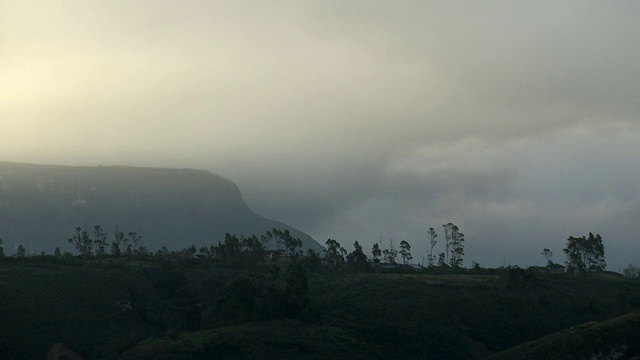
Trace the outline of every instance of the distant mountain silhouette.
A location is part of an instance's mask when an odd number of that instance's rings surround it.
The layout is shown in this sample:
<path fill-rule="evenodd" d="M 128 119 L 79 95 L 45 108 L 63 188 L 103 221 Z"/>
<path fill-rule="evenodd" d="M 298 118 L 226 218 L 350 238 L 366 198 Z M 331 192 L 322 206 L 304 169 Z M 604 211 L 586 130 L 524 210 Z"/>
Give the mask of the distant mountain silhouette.
<path fill-rule="evenodd" d="M 225 233 L 249 236 L 253 234 L 260 236 L 272 228 L 289 229 L 292 235 L 303 240 L 303 249 L 311 248 L 319 252 L 324 248 L 308 235 L 283 223 L 266 219 L 250 210 L 243 200 L 237 186 L 229 180 L 205 171 L 185 169 L 163 169 L 115 166 L 103 167 L 81 167 L 42 165 L 0 162 L 0 236 L 4 241 L 5 252 L 10 255 L 20 243 L 24 245 L 28 253 L 37 254 L 44 251 L 50 254 L 56 246 L 63 250 L 72 250 L 66 239 L 72 236 L 76 227 L 81 226 L 92 232 L 94 225 L 100 225 L 109 232 L 108 239 L 113 240 L 113 229 L 117 226 L 126 233 L 134 231 L 142 236 L 142 244 L 154 251 L 165 245 L 171 250 L 179 250 L 194 244 L 198 247 L 213 245 L 224 240 Z"/>

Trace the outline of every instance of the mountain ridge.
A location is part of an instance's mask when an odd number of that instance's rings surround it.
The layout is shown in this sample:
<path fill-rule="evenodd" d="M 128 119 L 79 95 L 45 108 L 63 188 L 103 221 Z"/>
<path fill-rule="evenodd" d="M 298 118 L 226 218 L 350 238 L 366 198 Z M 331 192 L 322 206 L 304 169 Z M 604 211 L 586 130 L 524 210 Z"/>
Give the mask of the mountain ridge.
<path fill-rule="evenodd" d="M 91 231 L 95 225 L 100 225 L 112 235 L 114 227 L 118 226 L 125 232 L 134 231 L 142 236 L 142 244 L 154 251 L 165 245 L 170 249 L 177 250 L 191 245 L 208 246 L 223 241 L 226 233 L 249 236 L 254 234 L 258 236 L 273 228 L 288 229 L 294 236 L 303 240 L 303 249 L 322 250 L 322 246 L 307 234 L 281 222 L 267 219 L 252 211 L 244 201 L 239 188 L 235 183 L 219 175 L 203 170 L 121 166 L 87 166 L 43 165 L 0 161 L 0 236 L 4 241 L 7 250 L 20 244 L 24 245 L 29 253 L 51 252 L 55 247 L 71 251 L 66 239 L 72 236 L 75 228 L 79 226 Z"/>

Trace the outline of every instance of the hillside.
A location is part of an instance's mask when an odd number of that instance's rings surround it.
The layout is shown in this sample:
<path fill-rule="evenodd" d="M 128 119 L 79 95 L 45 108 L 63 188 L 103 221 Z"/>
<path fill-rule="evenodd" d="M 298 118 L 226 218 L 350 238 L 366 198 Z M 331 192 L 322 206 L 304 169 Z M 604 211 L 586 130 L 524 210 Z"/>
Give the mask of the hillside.
<path fill-rule="evenodd" d="M 308 274 L 308 292 L 295 284 L 295 262 L 261 261 L 254 263 L 199 259 L 178 254 L 144 259 L 108 257 L 97 259 L 39 257 L 0 259 L 0 359 L 40 358 L 55 344 L 59 343 L 89 359 L 151 359 L 330 358 L 478 359 L 586 323 L 614 318 L 639 307 L 640 284 L 637 280 L 601 275 L 578 278 L 571 276 L 541 274 L 529 282 L 516 285 L 509 280 L 504 270 L 497 269 L 480 272 L 438 273 L 433 271 L 386 274 L 381 272 L 362 274 L 336 272 L 326 265 Z M 616 343 L 601 335 L 601 343 L 590 341 L 596 350 Z M 610 334 L 616 338 L 624 327 Z M 637 322 L 637 317 L 625 323 Z"/>
<path fill-rule="evenodd" d="M 604 320 L 626 312 L 639 306 L 640 282 L 613 277 L 599 276 L 583 279 L 568 276 L 542 275 L 531 284 L 513 289 L 502 273 L 498 271 L 491 275 L 455 274 L 384 274 L 316 275 L 310 278 L 309 311 L 298 321 L 253 322 L 184 334 L 174 339 L 159 339 L 144 341 L 126 353 L 127 358 L 153 359 L 163 355 L 165 359 L 193 358 L 202 360 L 215 353 L 219 358 L 239 359 L 244 358 L 267 359 L 284 355 L 289 358 L 375 359 L 394 358 L 417 359 L 479 359 L 531 340 L 587 322 Z M 629 341 L 638 334 L 637 315 L 631 320 L 627 315 L 625 325 L 610 334 L 590 343 L 589 351 L 607 351 L 612 344 L 627 344 L 630 350 L 633 345 Z M 584 345 L 570 336 L 564 339 L 564 351 L 568 353 Z M 495 359 L 515 359 L 521 353 L 517 347 Z M 553 355 L 541 358 L 539 351 L 525 359 L 556 358 L 573 358 Z M 622 333 L 633 322 L 635 332 Z M 610 330 L 602 326 L 598 334 Z M 586 343 L 594 336 L 580 340 Z M 608 341 L 617 337 L 619 341 Z"/>
<path fill-rule="evenodd" d="M 12 253 L 19 244 L 24 245 L 28 253 L 38 254 L 42 251 L 50 253 L 58 246 L 64 250 L 72 250 L 66 240 L 72 236 L 75 228 L 81 226 L 91 231 L 95 225 L 100 225 L 112 236 L 115 225 L 126 232 L 136 232 L 141 235 L 143 244 L 152 251 L 166 245 L 172 251 L 194 244 L 198 247 L 216 244 L 224 239 L 225 233 L 250 236 L 254 234 L 259 236 L 272 228 L 289 229 L 293 236 L 303 240 L 303 248 L 323 249 L 320 245 L 308 235 L 286 224 L 266 219 L 250 210 L 243 200 L 237 186 L 229 180 L 205 171 L 124 167 L 78 167 L 23 164 L 0 162 L 0 237 L 4 240 L 6 252 Z"/>
<path fill-rule="evenodd" d="M 635 311 L 624 315 L 598 322 L 591 322 L 579 325 L 509 349 L 489 357 L 485 360 L 503 360 L 568 359 L 640 359 L 640 312 Z"/>

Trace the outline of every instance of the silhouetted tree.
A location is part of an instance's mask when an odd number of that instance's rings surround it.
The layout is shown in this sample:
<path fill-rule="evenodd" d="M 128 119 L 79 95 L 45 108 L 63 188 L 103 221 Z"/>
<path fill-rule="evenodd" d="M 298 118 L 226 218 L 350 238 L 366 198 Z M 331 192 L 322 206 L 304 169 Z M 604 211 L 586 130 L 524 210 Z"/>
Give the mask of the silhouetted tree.
<path fill-rule="evenodd" d="M 397 258 L 398 252 L 394 245 L 393 246 L 393 241 L 391 238 L 389 241 L 389 248 L 382 251 L 384 260 L 385 263 L 392 264 L 396 264 L 396 260 Z"/>
<path fill-rule="evenodd" d="M 262 242 L 254 235 L 250 237 L 244 238 L 246 237 L 241 236 L 241 243 L 244 253 L 251 257 L 255 259 L 262 259 L 265 253 L 265 249 Z"/>
<path fill-rule="evenodd" d="M 452 223 L 448 223 L 443 225 L 445 233 L 446 243 L 446 249 L 449 255 L 448 262 L 451 267 L 461 267 L 463 261 L 462 257 L 464 256 L 464 234 L 460 233 L 458 227 Z"/>
<path fill-rule="evenodd" d="M 203 258 L 207 259 L 211 259 L 213 256 L 213 255 L 208 247 L 204 246 L 199 249 L 199 252 Z"/>
<path fill-rule="evenodd" d="M 437 235 L 433 227 L 430 227 L 428 231 L 428 235 L 430 243 L 430 248 L 428 256 L 428 265 L 430 266 L 434 266 L 436 260 L 433 254 L 433 250 L 438 241 L 436 241 Z"/>
<path fill-rule="evenodd" d="M 596 271 L 603 271 L 606 265 L 603 246 L 600 234 L 594 235 L 590 232 L 588 237 L 569 237 L 567 241 L 567 247 L 562 250 L 567 256 L 567 270 L 576 273 L 584 273 L 589 270 Z"/>
<path fill-rule="evenodd" d="M 94 226 L 94 235 L 95 237 L 93 241 L 94 243 L 96 256 L 99 257 L 103 256 L 106 252 L 106 250 L 109 245 L 107 241 L 107 232 L 99 225 Z"/>
<path fill-rule="evenodd" d="M 76 233 L 72 237 L 68 239 L 68 242 L 72 244 L 77 251 L 84 257 L 87 258 L 93 256 L 93 241 L 90 236 L 88 232 L 80 227 L 75 228 Z"/>
<path fill-rule="evenodd" d="M 325 243 L 327 247 L 325 257 L 328 263 L 334 266 L 336 266 L 344 263 L 344 253 L 345 251 L 337 241 L 329 238 Z"/>
<path fill-rule="evenodd" d="M 226 233 L 225 236 L 224 244 L 224 248 L 227 257 L 232 258 L 236 257 L 240 255 L 241 249 L 240 241 L 236 236 L 228 233 Z"/>
<path fill-rule="evenodd" d="M 26 257 L 26 250 L 25 248 L 21 243 L 18 247 L 16 256 L 19 258 L 23 258 Z"/>
<path fill-rule="evenodd" d="M 411 246 L 407 241 L 403 240 L 400 243 L 400 256 L 401 256 L 403 260 L 403 264 L 406 264 L 407 261 L 412 259 L 413 258 L 410 252 L 411 250 Z"/>
<path fill-rule="evenodd" d="M 306 269 L 310 270 L 308 271 L 316 271 L 321 264 L 321 261 L 320 254 L 316 251 L 308 247 L 306 256 L 302 261 L 302 262 Z"/>
<path fill-rule="evenodd" d="M 114 239 L 112 243 L 111 244 L 111 255 L 118 257 L 122 255 L 121 249 L 120 248 L 120 244 L 124 242 L 125 238 L 124 237 L 124 232 L 120 231 L 118 226 L 116 226 L 114 232 Z"/>
<path fill-rule="evenodd" d="M 0 258 L 4 257 L 5 255 L 3 244 L 3 241 L 0 237 Z"/>
<path fill-rule="evenodd" d="M 219 242 L 218 243 L 218 244 L 215 248 L 215 254 L 216 258 L 218 258 L 222 261 L 226 261 L 228 258 L 228 256 L 225 245 L 223 243 Z"/>
<path fill-rule="evenodd" d="M 138 255 L 141 253 L 138 247 L 141 246 L 141 242 L 142 236 L 138 235 L 137 232 L 129 232 L 128 234 L 131 239 L 132 243 L 132 248 L 130 252 L 129 247 L 127 249 L 127 253 L 131 255 L 131 254 Z"/>
<path fill-rule="evenodd" d="M 445 253 L 441 253 L 438 255 L 438 259 L 437 266 L 442 267 L 443 267 L 447 266 Z"/>
<path fill-rule="evenodd" d="M 546 266 L 550 266 L 552 264 L 551 257 L 553 256 L 553 252 L 552 252 L 547 248 L 546 248 L 541 252 L 542 256 L 546 259 Z"/>
<path fill-rule="evenodd" d="M 368 260 L 362 249 L 362 246 L 355 240 L 354 247 L 354 251 L 348 254 L 346 258 L 347 258 L 347 263 L 349 267 L 357 271 L 364 271 L 368 270 L 369 266 Z"/>
<path fill-rule="evenodd" d="M 59 247 L 56 247 L 54 251 L 54 257 L 58 259 L 61 257 L 61 251 Z"/>
<path fill-rule="evenodd" d="M 373 244 L 372 251 L 373 260 L 375 263 L 379 263 L 380 262 L 380 258 L 382 255 L 382 253 L 378 243 L 377 242 Z"/>

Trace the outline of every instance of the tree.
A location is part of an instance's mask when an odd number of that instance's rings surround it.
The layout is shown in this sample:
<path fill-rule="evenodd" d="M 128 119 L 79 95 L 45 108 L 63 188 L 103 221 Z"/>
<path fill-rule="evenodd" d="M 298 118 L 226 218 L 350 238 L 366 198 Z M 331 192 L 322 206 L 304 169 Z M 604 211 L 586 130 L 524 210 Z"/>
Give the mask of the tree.
<path fill-rule="evenodd" d="M 368 269 L 369 265 L 367 257 L 364 253 L 360 244 L 355 240 L 354 247 L 354 251 L 348 254 L 346 258 L 347 260 L 347 264 L 352 268 L 358 271 L 364 271 Z"/>
<path fill-rule="evenodd" d="M 447 266 L 445 253 L 440 253 L 438 257 L 437 267 L 443 267 Z"/>
<path fill-rule="evenodd" d="M 258 239 L 255 235 L 246 238 L 241 235 L 241 245 L 243 249 L 243 252 L 247 254 L 255 259 L 261 259 L 264 257 L 265 249 L 262 241 Z"/>
<path fill-rule="evenodd" d="M 131 251 L 128 246 L 127 248 L 127 252 L 129 255 L 133 254 L 137 255 L 141 253 L 139 248 L 137 247 L 141 246 L 141 242 L 142 236 L 140 236 L 135 232 L 129 232 L 128 234 L 132 241 L 133 245 L 133 247 Z"/>
<path fill-rule="evenodd" d="M 464 234 L 460 232 L 458 227 L 452 223 L 447 224 L 443 225 L 445 231 L 446 245 L 447 254 L 451 255 L 446 259 L 451 267 L 458 267 L 462 266 L 463 259 L 462 258 L 464 255 Z"/>
<path fill-rule="evenodd" d="M 320 266 L 322 261 L 318 252 L 308 247 L 306 257 L 302 258 L 302 262 L 306 269 L 310 271 L 314 271 Z"/>
<path fill-rule="evenodd" d="M 567 241 L 567 247 L 562 250 L 567 255 L 567 270 L 576 273 L 584 273 L 588 271 L 603 271 L 606 265 L 603 246 L 601 236 L 598 234 L 594 236 L 593 233 L 589 233 L 589 237 L 569 237 Z"/>
<path fill-rule="evenodd" d="M 479 263 L 474 261 L 472 263 L 472 270 L 476 271 L 474 272 L 479 272 L 481 269 L 481 267 Z"/>
<path fill-rule="evenodd" d="M 389 249 L 385 249 L 382 251 L 384 260 L 385 263 L 392 264 L 396 264 L 396 260 L 397 258 L 398 252 L 394 246 L 393 244 L 393 240 L 391 238 L 389 241 Z"/>
<path fill-rule="evenodd" d="M 270 234 L 270 232 L 266 232 L 268 233 L 264 235 L 261 235 L 260 240 L 263 250 L 268 250 L 269 246 L 270 238 L 268 235 Z"/>
<path fill-rule="evenodd" d="M 58 259 L 61 257 L 61 252 L 59 247 L 56 247 L 54 251 L 54 256 L 57 260 Z"/>
<path fill-rule="evenodd" d="M 344 263 L 344 252 L 347 252 L 341 246 L 335 239 L 329 239 L 325 243 L 327 247 L 325 251 L 325 257 L 329 263 L 335 266 Z"/>
<path fill-rule="evenodd" d="M 109 245 L 107 241 L 107 232 L 99 225 L 94 226 L 94 237 L 95 235 L 94 243 L 96 250 L 96 256 L 99 257 L 103 256 L 106 252 L 106 249 Z"/>
<path fill-rule="evenodd" d="M 382 253 L 378 243 L 377 242 L 373 245 L 371 253 L 372 253 L 373 258 L 373 260 L 375 263 L 379 263 L 380 262 L 380 258 L 382 255 Z"/>
<path fill-rule="evenodd" d="M 199 253 L 200 253 L 202 258 L 209 259 L 213 258 L 212 257 L 212 254 L 209 248 L 205 246 L 199 249 Z"/>
<path fill-rule="evenodd" d="M 224 246 L 224 250 L 227 256 L 232 258 L 237 256 L 240 255 L 241 249 L 240 239 L 238 239 L 236 235 L 233 235 L 229 233 L 225 234 Z"/>
<path fill-rule="evenodd" d="M 403 260 L 403 264 L 406 264 L 407 261 L 412 259 L 413 258 L 410 252 L 411 248 L 410 244 L 406 241 L 402 240 L 400 244 L 400 252 L 399 252 Z"/>
<path fill-rule="evenodd" d="M 280 248 L 280 245 L 284 245 L 285 249 L 286 249 L 289 256 L 293 256 L 297 253 L 297 249 L 302 247 L 303 243 L 301 239 L 292 237 L 288 229 L 283 230 L 285 231 L 279 230 L 274 228 L 272 231 L 273 236 L 275 237 L 278 244 L 278 248 Z"/>
<path fill-rule="evenodd" d="M 428 256 L 428 266 L 434 266 L 435 262 L 435 258 L 433 254 L 433 250 L 435 246 L 437 243 L 436 239 L 437 235 L 433 227 L 430 227 L 428 233 L 427 232 L 430 242 L 430 250 Z"/>
<path fill-rule="evenodd" d="M 118 257 L 122 255 L 121 249 L 120 248 L 120 244 L 124 242 L 125 238 L 124 237 L 124 232 L 120 231 L 118 226 L 115 227 L 114 235 L 114 239 L 112 243 L 111 244 L 111 255 Z"/>
<path fill-rule="evenodd" d="M 21 243 L 18 247 L 16 256 L 19 258 L 23 258 L 26 257 L 26 250 L 25 248 Z"/>
<path fill-rule="evenodd" d="M 276 238 L 276 244 L 277 250 L 279 250 L 284 246 L 286 246 L 284 237 L 279 235 L 281 232 L 277 229 L 273 228 L 271 232 L 267 231 L 267 237 L 270 238 Z"/>
<path fill-rule="evenodd" d="M 551 257 L 553 256 L 553 252 L 552 252 L 547 248 L 546 248 L 541 252 L 542 256 L 546 259 L 547 266 L 549 266 L 552 264 Z"/>
<path fill-rule="evenodd" d="M 87 258 L 93 256 L 93 245 L 94 241 L 91 238 L 88 232 L 84 229 L 80 227 L 76 227 L 75 233 L 72 237 L 68 239 L 68 242 L 72 244 L 74 247 L 82 256 Z"/>
<path fill-rule="evenodd" d="M 3 241 L 0 237 L 0 258 L 4 257 L 5 255 L 5 254 L 3 246 Z"/>

